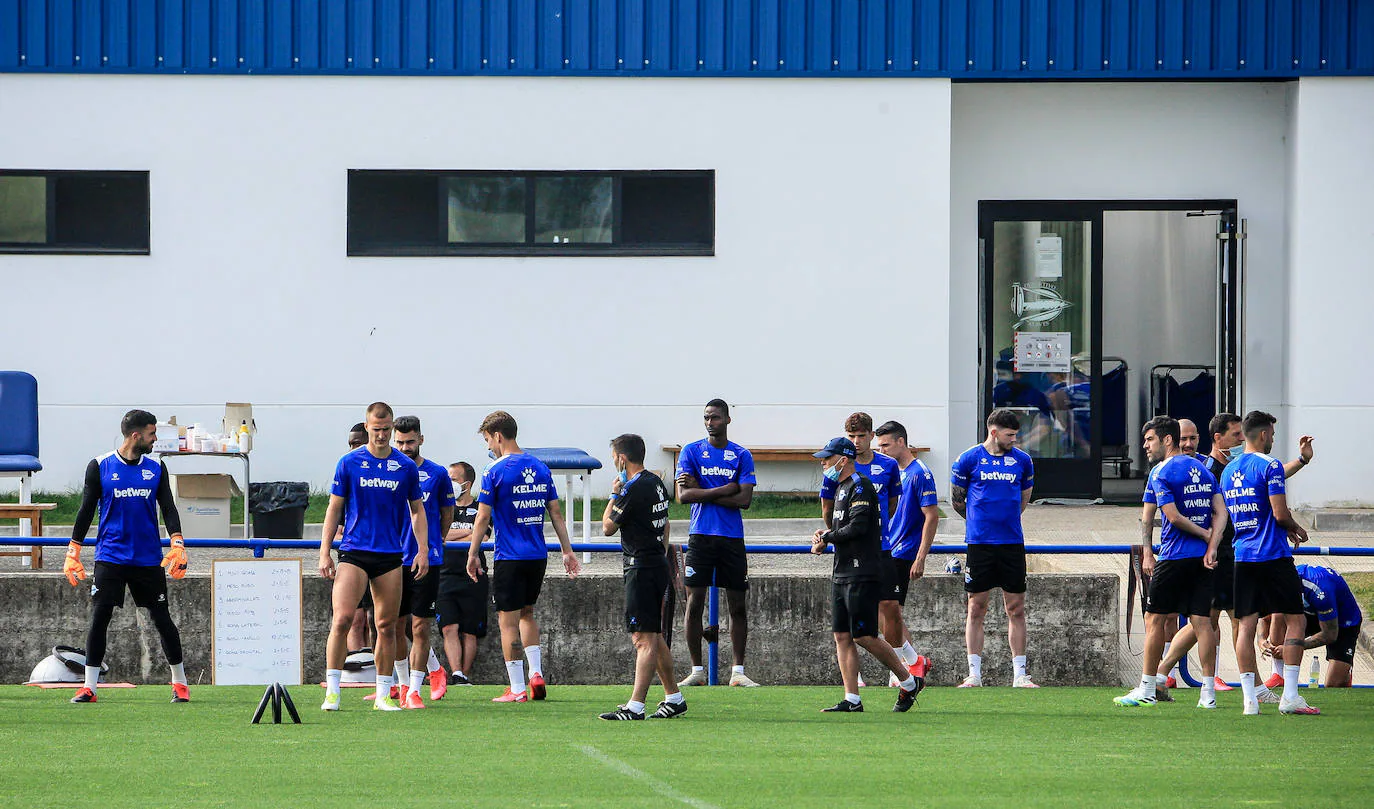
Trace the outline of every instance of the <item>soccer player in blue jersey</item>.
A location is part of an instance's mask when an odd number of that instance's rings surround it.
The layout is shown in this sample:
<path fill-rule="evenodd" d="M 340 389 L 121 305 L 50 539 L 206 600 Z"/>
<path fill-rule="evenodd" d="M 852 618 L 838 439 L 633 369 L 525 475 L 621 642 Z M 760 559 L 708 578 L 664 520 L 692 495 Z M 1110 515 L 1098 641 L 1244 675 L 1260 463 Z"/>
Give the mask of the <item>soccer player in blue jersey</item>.
<path fill-rule="evenodd" d="M 453 670 L 450 685 L 468 686 L 472 684 L 467 676 L 475 662 L 479 640 L 487 635 L 490 586 L 485 552 L 481 554 L 478 580 L 469 579 L 467 571 L 467 543 L 471 540 L 478 510 L 474 494 L 475 470 L 468 462 L 459 461 L 450 465 L 448 471 L 456 496 L 453 519 L 446 538 L 448 542 L 464 544 L 445 549 L 436 611 L 449 665 Z"/>
<path fill-rule="evenodd" d="M 188 566 L 180 524 L 165 464 L 148 457 L 156 438 L 156 417 L 145 410 L 130 410 L 121 420 L 122 443 L 118 449 L 92 460 L 87 466 L 81 504 L 75 520 L 63 570 L 73 587 L 88 576 L 79 558 L 90 524 L 99 510 L 93 583 L 91 588 L 92 612 L 86 648 L 85 682 L 70 702 L 96 703 L 98 680 L 107 645 L 107 631 L 115 608 L 123 608 L 126 586 L 136 606 L 148 609 L 170 667 L 174 704 L 190 701 L 179 632 L 169 613 L 166 576 L 183 579 Z M 170 538 L 170 550 L 163 556 L 158 523 L 159 507 Z"/>
<path fill-rule="evenodd" d="M 927 557 L 937 529 L 939 516 L 937 491 L 932 471 L 914 455 L 909 446 L 906 428 L 896 421 L 888 421 L 877 428 L 875 435 L 880 457 L 890 457 L 897 463 L 901 496 L 895 505 L 884 539 L 884 544 L 892 560 L 894 577 L 893 601 L 900 624 L 900 636 L 885 636 L 911 672 L 923 684 L 931 665 L 930 660 L 916 651 L 902 615 L 911 582 L 922 578 Z M 884 617 L 880 603 L 880 620 Z"/>
<path fill-rule="evenodd" d="M 1296 565 L 1303 588 L 1303 603 L 1306 622 L 1304 644 L 1305 650 L 1325 646 L 1327 664 L 1324 682 L 1326 687 L 1348 687 L 1352 685 L 1354 656 L 1362 626 L 1362 611 L 1348 584 L 1340 574 L 1324 565 Z M 1261 644 L 1266 655 L 1282 657 L 1283 625 L 1266 617 L 1260 620 Z"/>
<path fill-rule="evenodd" d="M 396 658 L 398 615 L 402 592 L 403 535 L 408 521 L 418 546 L 411 570 L 419 580 L 428 572 L 428 529 L 416 463 L 392 446 L 393 411 L 385 402 L 375 402 L 367 408 L 365 422 L 369 436 L 368 444 L 343 456 L 337 463 L 322 531 L 319 564 L 320 575 L 333 581 L 331 626 L 326 648 L 326 696 L 321 709 L 334 712 L 340 709 L 340 685 L 352 620 L 363 591 L 371 586 L 378 641 L 375 648 L 376 682 L 373 709 L 395 712 L 402 709 L 392 694 L 394 662 Z M 337 567 L 331 553 L 331 544 L 342 521 L 343 530 Z"/>
<path fill-rule="evenodd" d="M 571 546 L 551 472 L 544 463 L 524 452 L 517 443 L 517 422 L 509 413 L 499 410 L 486 416 L 479 429 L 496 460 L 483 473 L 477 498 L 478 512 L 471 534 L 466 573 L 476 583 L 481 572 L 480 540 L 490 526 L 496 551 L 491 579 L 510 687 L 493 702 L 526 702 L 530 696 L 540 701 L 546 697 L 546 681 L 543 675 L 539 627 L 532 612 L 545 578 L 548 554 L 543 535 L 544 518 L 548 513 L 560 545 L 565 571 L 573 578 L 581 572 L 581 565 Z M 527 690 L 523 657 L 529 660 L 529 681 Z"/>
<path fill-rule="evenodd" d="M 396 418 L 394 425 L 394 446 L 416 465 L 428 532 L 428 572 L 422 577 L 416 577 L 409 569 L 414 563 L 419 547 L 409 523 L 404 526 L 403 545 L 403 590 L 398 612 L 402 623 L 409 617 L 409 624 L 398 634 L 397 661 L 398 677 L 401 683 L 401 705 L 408 709 L 425 708 L 419 691 L 428 676 L 431 681 L 431 699 L 441 699 L 447 687 L 447 676 L 440 667 L 436 672 L 437 678 L 430 677 L 429 664 L 434 657 L 430 644 L 430 626 L 435 616 L 440 574 L 444 558 L 444 535 L 452 520 L 455 499 L 453 487 L 446 468 L 420 455 L 424 440 L 419 419 L 413 415 Z M 406 656 L 407 644 L 409 648 L 408 662 Z"/>
<path fill-rule="evenodd" d="M 1283 693 L 1279 703 L 1280 714 L 1315 715 L 1321 711 L 1308 705 L 1298 690 L 1299 669 L 1305 645 L 1302 587 L 1288 543 L 1289 539 L 1295 546 L 1307 540 L 1306 530 L 1295 521 L 1287 505 L 1284 465 L 1267 454 L 1272 449 L 1276 419 L 1268 413 L 1252 410 L 1242 421 L 1246 452 L 1225 466 L 1219 483 L 1234 527 L 1235 577 L 1235 614 L 1240 622 L 1236 650 L 1244 696 L 1244 715 L 1257 715 L 1260 711 L 1256 691 L 1256 663 L 1255 642 L 1258 619 L 1262 615 L 1281 615 L 1285 630 L 1282 656 L 1284 660 Z"/>
<path fill-rule="evenodd" d="M 733 658 L 731 686 L 753 687 L 759 685 L 744 673 L 748 629 L 746 606 L 748 582 L 742 511 L 750 507 L 756 480 L 752 453 L 728 439 L 728 427 L 731 422 L 728 404 L 719 398 L 707 402 L 702 415 L 708 437 L 686 445 L 680 453 L 675 483 L 679 502 L 692 506 L 684 581 L 688 589 L 685 624 L 686 638 L 693 671 L 678 685 L 693 686 L 709 684 L 702 659 L 703 619 L 709 586 L 715 586 L 726 590 Z"/>
<path fill-rule="evenodd" d="M 1037 688 L 1026 671 L 1026 619 L 1025 615 L 1026 561 L 1021 515 L 1030 502 L 1034 481 L 1033 461 L 1029 455 L 1015 446 L 1021 422 L 1010 409 L 994 409 L 987 418 L 987 440 L 961 453 L 951 470 L 953 508 L 966 519 L 966 555 L 965 586 L 968 602 L 965 637 L 970 673 L 959 687 L 978 687 L 982 685 L 982 653 L 984 645 L 984 622 L 991 589 L 1001 588 L 1008 621 L 1008 637 L 1014 664 L 1013 687 Z"/>
<path fill-rule="evenodd" d="M 1180 449 L 1180 423 L 1168 416 L 1157 416 L 1145 424 L 1143 430 L 1145 456 L 1153 466 L 1148 483 L 1155 505 L 1144 505 L 1145 521 L 1143 571 L 1151 576 L 1145 613 L 1147 625 L 1141 683 L 1127 695 L 1114 699 L 1117 704 L 1130 707 L 1155 705 L 1157 698 L 1157 673 L 1169 627 L 1177 627 L 1179 614 L 1187 615 L 1194 622 L 1202 651 L 1203 685 L 1198 708 L 1215 709 L 1215 639 L 1210 621 L 1212 597 L 1212 572 L 1216 565 L 1217 550 L 1227 518 L 1224 503 L 1216 488 L 1216 480 L 1200 461 Z M 1151 545 L 1154 507 L 1162 511 L 1161 550 L 1157 563 Z"/>

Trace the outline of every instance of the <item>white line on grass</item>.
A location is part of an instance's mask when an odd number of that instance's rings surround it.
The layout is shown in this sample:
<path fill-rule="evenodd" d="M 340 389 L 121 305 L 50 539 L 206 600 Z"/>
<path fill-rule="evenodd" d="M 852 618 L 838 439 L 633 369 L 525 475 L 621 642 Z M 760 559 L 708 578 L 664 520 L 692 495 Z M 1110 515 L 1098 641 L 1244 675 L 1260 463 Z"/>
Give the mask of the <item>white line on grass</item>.
<path fill-rule="evenodd" d="M 583 745 L 578 748 L 583 754 L 624 775 L 641 781 L 653 791 L 665 797 L 699 809 L 720 809 L 715 805 L 682 793 L 665 783 L 623 761 L 607 755 L 593 746 Z"/>

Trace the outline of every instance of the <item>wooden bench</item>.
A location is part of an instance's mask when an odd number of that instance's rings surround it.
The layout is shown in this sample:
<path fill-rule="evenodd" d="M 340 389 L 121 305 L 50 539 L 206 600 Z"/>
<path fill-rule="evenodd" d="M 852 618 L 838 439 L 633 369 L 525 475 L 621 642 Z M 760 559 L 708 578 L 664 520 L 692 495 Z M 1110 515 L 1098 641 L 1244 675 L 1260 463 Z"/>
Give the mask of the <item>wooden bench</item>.
<path fill-rule="evenodd" d="M 785 463 L 796 462 L 817 463 L 812 454 L 818 450 L 819 446 L 796 446 L 765 445 L 747 447 L 755 462 L 780 462 Z M 662 444 L 661 450 L 670 453 L 673 459 L 673 474 L 675 474 L 683 444 Z M 930 451 L 930 447 L 920 446 L 909 446 L 912 453 L 918 457 L 922 454 Z"/>
<path fill-rule="evenodd" d="M 0 504 L 0 520 L 29 520 L 31 525 L 30 536 L 43 537 L 43 512 L 55 509 L 57 504 L 45 503 L 37 504 Z M 29 556 L 31 570 L 43 569 L 43 547 L 34 545 L 28 551 L 18 550 L 0 550 L 0 557 L 20 557 Z"/>

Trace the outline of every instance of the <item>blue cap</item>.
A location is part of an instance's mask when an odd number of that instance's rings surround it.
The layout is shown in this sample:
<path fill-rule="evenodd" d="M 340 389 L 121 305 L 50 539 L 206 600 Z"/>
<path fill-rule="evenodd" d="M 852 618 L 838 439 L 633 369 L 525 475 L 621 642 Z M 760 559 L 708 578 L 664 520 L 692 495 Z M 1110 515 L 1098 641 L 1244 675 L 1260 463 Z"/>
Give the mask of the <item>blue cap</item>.
<path fill-rule="evenodd" d="M 824 459 L 836 455 L 842 455 L 851 459 L 855 458 L 857 453 L 855 446 L 850 440 L 845 437 L 837 437 L 830 440 L 823 449 L 813 454 L 814 458 Z"/>

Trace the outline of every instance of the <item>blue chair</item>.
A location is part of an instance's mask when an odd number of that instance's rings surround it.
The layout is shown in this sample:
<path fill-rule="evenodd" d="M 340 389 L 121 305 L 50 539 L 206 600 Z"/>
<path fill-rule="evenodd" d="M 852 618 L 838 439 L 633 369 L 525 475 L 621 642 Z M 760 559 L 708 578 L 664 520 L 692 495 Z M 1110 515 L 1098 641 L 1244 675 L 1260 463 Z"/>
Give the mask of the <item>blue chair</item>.
<path fill-rule="evenodd" d="M 0 431 L 0 477 L 19 477 L 19 504 L 28 506 L 32 501 L 32 474 L 43 469 L 39 457 L 37 380 L 28 373 L 17 371 L 0 371 L 0 424 L 4 424 L 4 429 Z M 20 522 L 20 535 L 27 535 L 34 529 L 30 519 L 24 518 Z M 35 566 L 41 563 L 41 556 L 35 556 Z"/>

